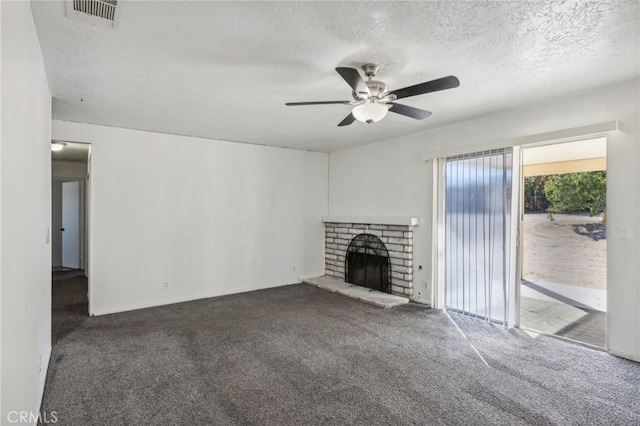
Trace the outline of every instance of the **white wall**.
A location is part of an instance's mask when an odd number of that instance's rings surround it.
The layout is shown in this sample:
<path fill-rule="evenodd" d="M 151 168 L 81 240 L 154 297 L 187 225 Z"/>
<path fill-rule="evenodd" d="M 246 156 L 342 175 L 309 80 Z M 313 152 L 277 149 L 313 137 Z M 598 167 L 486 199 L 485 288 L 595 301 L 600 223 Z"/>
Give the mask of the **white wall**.
<path fill-rule="evenodd" d="M 612 132 L 608 139 L 608 196 L 607 217 L 609 232 L 608 247 L 608 347 L 616 354 L 640 360 L 640 281 L 639 262 L 640 198 L 638 169 L 640 164 L 639 135 L 639 84 L 636 80 L 615 84 L 525 107 L 518 108 L 452 125 L 361 147 L 330 153 L 329 215 L 371 215 L 420 216 L 420 225 L 414 230 L 414 266 L 423 265 L 423 271 L 414 270 L 414 280 L 418 288 L 426 288 L 423 283 L 431 279 L 431 240 L 432 236 L 431 221 L 433 189 L 433 161 L 422 162 L 422 156 L 428 154 L 475 151 L 504 142 L 505 147 L 512 141 L 522 137 L 617 120 L 622 122 L 623 132 Z M 631 240 L 616 239 L 620 227 L 628 227 L 631 232 Z"/>
<path fill-rule="evenodd" d="M 0 188 L 0 228 L 2 235 L 0 246 L 1 326 L 1 405 L 0 424 L 8 424 L 7 415 L 10 411 L 28 411 L 38 415 L 51 347 L 51 280 L 51 249 L 46 240 L 51 214 L 50 204 L 51 178 L 50 142 L 51 102 L 42 56 L 35 30 L 29 2 L 1 2 L 1 57 L 2 69 L 1 84 L 2 90 Z"/>
<path fill-rule="evenodd" d="M 210 140 L 53 120 L 52 130 L 54 139 L 91 143 L 91 188 L 89 236 L 90 310 L 95 315 L 294 283 L 301 277 L 323 274 L 324 266 L 323 252 L 324 238 L 321 217 L 327 213 L 328 154 Z M 163 289 L 163 281 L 169 281 L 169 289 Z"/>

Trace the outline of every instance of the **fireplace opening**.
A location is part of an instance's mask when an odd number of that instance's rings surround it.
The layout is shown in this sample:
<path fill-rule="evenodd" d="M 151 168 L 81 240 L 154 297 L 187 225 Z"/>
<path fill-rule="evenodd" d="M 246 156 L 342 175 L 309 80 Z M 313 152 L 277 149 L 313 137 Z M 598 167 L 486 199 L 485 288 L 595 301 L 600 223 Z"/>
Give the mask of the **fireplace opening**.
<path fill-rule="evenodd" d="M 390 264 L 388 252 L 383 242 L 377 237 L 371 234 L 362 233 L 356 236 L 351 242 L 348 247 L 345 260 L 346 280 L 347 282 L 387 293 L 391 293 L 390 273 Z"/>

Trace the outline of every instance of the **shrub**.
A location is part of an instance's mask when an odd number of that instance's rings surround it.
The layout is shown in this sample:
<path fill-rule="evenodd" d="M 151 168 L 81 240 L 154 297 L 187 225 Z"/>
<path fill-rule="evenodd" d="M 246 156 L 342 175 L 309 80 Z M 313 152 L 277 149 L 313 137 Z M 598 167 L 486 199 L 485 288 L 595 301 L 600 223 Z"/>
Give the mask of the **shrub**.
<path fill-rule="evenodd" d="M 551 204 L 547 211 L 550 219 L 553 220 L 553 213 L 557 214 L 575 211 L 589 211 L 590 216 L 593 216 L 604 210 L 606 206 L 606 171 L 595 171 L 593 172 L 583 172 L 548 176 L 544 185 L 545 196 Z"/>

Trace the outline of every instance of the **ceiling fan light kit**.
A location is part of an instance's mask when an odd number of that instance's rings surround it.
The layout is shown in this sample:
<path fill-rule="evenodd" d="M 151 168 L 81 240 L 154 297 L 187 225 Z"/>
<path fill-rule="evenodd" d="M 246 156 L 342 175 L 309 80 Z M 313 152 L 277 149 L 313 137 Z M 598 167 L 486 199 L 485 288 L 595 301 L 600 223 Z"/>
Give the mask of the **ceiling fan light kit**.
<path fill-rule="evenodd" d="M 373 80 L 379 68 L 378 64 L 368 63 L 361 67 L 368 80 L 364 81 L 356 69 L 347 67 L 339 67 L 335 69 L 352 89 L 352 101 L 327 101 L 286 103 L 287 106 L 319 105 L 324 104 L 342 104 L 354 106 L 351 113 L 337 125 L 340 127 L 352 124 L 355 120 L 365 123 L 373 123 L 379 121 L 385 117 L 389 111 L 419 120 L 426 119 L 432 112 L 393 102 L 397 99 L 458 87 L 461 82 L 454 76 L 449 76 L 400 89 L 389 92 L 384 82 Z"/>
<path fill-rule="evenodd" d="M 365 123 L 373 123 L 379 121 L 386 116 L 389 109 L 392 105 L 383 104 L 378 102 L 374 100 L 368 100 L 361 104 L 357 105 L 353 108 L 352 113 L 356 120 Z"/>
<path fill-rule="evenodd" d="M 65 148 L 66 144 L 67 143 L 61 142 L 53 142 L 51 145 L 51 151 L 58 152 L 56 151 L 60 151 Z"/>

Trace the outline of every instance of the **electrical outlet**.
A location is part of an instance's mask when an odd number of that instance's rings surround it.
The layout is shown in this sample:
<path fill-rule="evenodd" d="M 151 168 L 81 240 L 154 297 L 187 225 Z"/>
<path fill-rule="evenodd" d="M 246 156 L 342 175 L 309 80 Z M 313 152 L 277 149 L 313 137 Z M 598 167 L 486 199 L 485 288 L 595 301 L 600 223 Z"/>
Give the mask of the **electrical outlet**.
<path fill-rule="evenodd" d="M 166 290 L 169 288 L 169 283 L 168 281 L 164 281 L 163 284 L 163 289 Z"/>
<path fill-rule="evenodd" d="M 50 240 L 50 228 L 47 228 L 46 237 L 46 244 L 49 244 Z"/>
<path fill-rule="evenodd" d="M 293 272 L 296 272 L 296 266 L 293 266 Z"/>
<path fill-rule="evenodd" d="M 629 240 L 631 239 L 630 234 L 630 229 L 627 227 L 620 227 L 618 231 L 619 233 L 619 239 L 622 240 Z"/>

